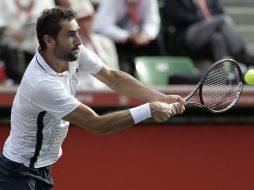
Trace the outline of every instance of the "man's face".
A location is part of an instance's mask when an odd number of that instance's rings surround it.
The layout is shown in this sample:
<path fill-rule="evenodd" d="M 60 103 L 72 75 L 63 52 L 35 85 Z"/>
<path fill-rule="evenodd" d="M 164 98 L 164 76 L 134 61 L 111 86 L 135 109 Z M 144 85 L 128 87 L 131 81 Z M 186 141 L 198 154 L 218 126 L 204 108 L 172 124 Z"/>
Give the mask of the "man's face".
<path fill-rule="evenodd" d="M 55 54 L 56 58 L 67 61 L 74 61 L 78 59 L 80 54 L 79 46 L 81 45 L 81 41 L 79 36 L 78 33 L 79 27 L 75 19 L 68 21 L 67 20 L 61 23 L 62 27 L 55 41 L 54 56 Z"/>

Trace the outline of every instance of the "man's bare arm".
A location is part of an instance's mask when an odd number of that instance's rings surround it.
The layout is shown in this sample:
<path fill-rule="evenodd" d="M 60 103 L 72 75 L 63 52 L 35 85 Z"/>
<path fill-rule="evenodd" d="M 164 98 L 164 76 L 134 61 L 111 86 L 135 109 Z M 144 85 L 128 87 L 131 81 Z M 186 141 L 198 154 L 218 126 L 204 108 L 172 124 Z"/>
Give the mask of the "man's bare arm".
<path fill-rule="evenodd" d="M 130 110 L 126 110 L 114 112 L 99 116 L 92 109 L 85 105 L 81 104 L 78 108 L 63 118 L 63 119 L 68 121 L 95 134 L 99 135 L 108 134 L 120 131 L 134 125 L 135 121 L 132 114 L 131 114 Z M 181 114 L 184 110 L 180 103 L 169 104 L 162 102 L 150 102 L 149 105 L 151 116 L 154 120 L 158 122 L 162 122 L 177 114 Z"/>
<path fill-rule="evenodd" d="M 95 74 L 94 76 L 101 81 L 108 85 L 111 89 L 115 91 L 126 95 L 130 97 L 142 100 L 145 102 L 160 101 L 166 102 L 168 103 L 179 102 L 183 107 L 184 105 L 184 99 L 177 95 L 166 95 L 160 92 L 146 86 L 130 75 L 126 73 L 125 72 L 112 70 L 107 67 L 104 66 L 99 73 Z"/>

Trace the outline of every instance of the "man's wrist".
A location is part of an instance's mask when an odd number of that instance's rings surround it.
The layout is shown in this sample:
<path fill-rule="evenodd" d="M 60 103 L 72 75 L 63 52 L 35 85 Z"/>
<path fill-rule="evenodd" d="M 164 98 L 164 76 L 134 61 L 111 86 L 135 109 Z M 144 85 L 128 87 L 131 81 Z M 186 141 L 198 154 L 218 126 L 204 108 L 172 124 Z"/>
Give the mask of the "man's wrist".
<path fill-rule="evenodd" d="M 142 121 L 151 117 L 152 117 L 151 112 L 150 105 L 151 104 L 147 103 L 130 109 L 129 110 L 131 114 L 135 124 L 136 124 Z"/>

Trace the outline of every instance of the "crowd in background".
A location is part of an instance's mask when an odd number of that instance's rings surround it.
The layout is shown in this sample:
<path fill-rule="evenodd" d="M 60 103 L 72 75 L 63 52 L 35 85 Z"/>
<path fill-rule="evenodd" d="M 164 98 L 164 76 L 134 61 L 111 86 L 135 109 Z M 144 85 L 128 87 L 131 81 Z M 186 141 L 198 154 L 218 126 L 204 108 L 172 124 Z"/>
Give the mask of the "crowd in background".
<path fill-rule="evenodd" d="M 135 71 L 134 62 L 135 57 L 144 55 L 155 56 L 173 55 L 182 56 L 188 56 L 194 59 L 207 59 L 213 62 L 226 57 L 231 57 L 242 63 L 247 67 L 254 65 L 254 57 L 247 52 L 244 41 L 240 35 L 235 31 L 234 22 L 225 12 L 219 0 L 45 0 L 41 1 L 37 0 L 0 0 L 0 83 L 5 84 L 19 84 L 22 76 L 27 66 L 33 57 L 38 44 L 36 36 L 36 21 L 42 10 L 58 6 L 66 8 L 71 8 L 77 13 L 77 21 L 80 27 L 79 34 L 83 44 L 89 49 L 93 51 L 111 68 L 127 72 L 134 76 Z M 102 85 L 91 76 L 81 71 L 81 76 L 80 89 L 87 86 L 94 87 L 101 87 Z M 167 40 L 169 27 L 173 27 L 175 31 L 170 40 Z M 159 3 L 163 3 L 163 7 L 159 7 Z"/>

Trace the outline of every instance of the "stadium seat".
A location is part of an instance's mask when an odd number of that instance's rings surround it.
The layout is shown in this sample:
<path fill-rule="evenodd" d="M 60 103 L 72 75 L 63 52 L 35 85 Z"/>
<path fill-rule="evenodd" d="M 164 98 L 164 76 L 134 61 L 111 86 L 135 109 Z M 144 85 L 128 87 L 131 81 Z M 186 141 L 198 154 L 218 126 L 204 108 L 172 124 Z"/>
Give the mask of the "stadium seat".
<path fill-rule="evenodd" d="M 165 56 L 144 56 L 140 57 L 136 57 L 135 59 L 136 77 L 142 82 L 146 84 L 153 85 L 165 85 L 170 83 L 169 78 L 174 75 L 178 74 L 189 75 L 194 75 L 198 74 L 198 70 L 194 65 L 191 59 L 187 57 Z"/>

